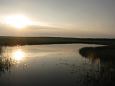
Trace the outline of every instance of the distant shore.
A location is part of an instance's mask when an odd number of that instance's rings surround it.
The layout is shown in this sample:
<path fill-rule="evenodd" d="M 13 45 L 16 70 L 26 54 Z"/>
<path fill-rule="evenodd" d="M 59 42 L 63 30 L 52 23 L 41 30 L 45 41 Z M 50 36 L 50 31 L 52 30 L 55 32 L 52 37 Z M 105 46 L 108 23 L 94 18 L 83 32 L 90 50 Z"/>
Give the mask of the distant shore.
<path fill-rule="evenodd" d="M 115 39 L 100 38 L 73 38 L 59 37 L 16 37 L 4 36 L 0 36 L 0 46 L 7 46 L 22 45 L 33 45 L 48 44 L 71 44 L 75 43 L 86 44 L 92 44 L 107 45 L 115 45 Z"/>

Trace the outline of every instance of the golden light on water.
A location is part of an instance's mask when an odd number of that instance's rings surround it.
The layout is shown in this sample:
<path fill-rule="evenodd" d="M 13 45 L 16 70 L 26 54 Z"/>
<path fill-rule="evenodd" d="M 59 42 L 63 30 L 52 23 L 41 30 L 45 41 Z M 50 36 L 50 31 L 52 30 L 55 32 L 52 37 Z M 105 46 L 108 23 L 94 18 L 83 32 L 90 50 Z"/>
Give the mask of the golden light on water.
<path fill-rule="evenodd" d="M 27 27 L 27 26 L 32 24 L 32 22 L 27 16 L 21 15 L 8 15 L 10 16 L 5 16 L 4 19 L 4 23 L 13 27 L 17 29 L 21 29 Z"/>
<path fill-rule="evenodd" d="M 17 62 L 23 61 L 25 57 L 25 52 L 20 49 L 18 49 L 12 52 L 12 59 Z"/>

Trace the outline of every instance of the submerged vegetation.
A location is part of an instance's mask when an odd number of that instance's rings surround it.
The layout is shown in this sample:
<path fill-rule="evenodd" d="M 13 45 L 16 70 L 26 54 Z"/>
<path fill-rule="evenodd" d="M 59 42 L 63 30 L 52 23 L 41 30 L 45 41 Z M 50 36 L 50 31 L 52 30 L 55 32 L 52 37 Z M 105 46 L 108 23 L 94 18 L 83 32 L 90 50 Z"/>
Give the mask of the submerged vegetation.
<path fill-rule="evenodd" d="M 84 47 L 80 49 L 79 48 L 79 53 L 82 57 L 87 59 L 88 60 L 93 64 L 91 65 L 95 64 L 99 64 L 99 76 L 97 73 L 96 77 L 97 76 L 96 78 L 92 77 L 89 78 L 91 78 L 90 82 L 93 82 L 94 85 L 92 86 L 110 86 L 108 85 L 113 86 L 115 85 L 114 81 L 115 79 L 115 52 L 114 54 L 115 50 L 115 46 L 99 46 L 101 47 L 97 46 L 99 47 Z"/>
<path fill-rule="evenodd" d="M 84 47 L 79 50 L 80 55 L 83 55 L 81 56 L 91 60 L 93 62 L 99 60 L 102 62 L 110 62 L 108 61 L 113 62 L 115 62 L 115 57 L 114 59 L 115 55 L 115 52 L 114 54 L 115 50 L 115 46 L 102 46 L 98 47 Z"/>

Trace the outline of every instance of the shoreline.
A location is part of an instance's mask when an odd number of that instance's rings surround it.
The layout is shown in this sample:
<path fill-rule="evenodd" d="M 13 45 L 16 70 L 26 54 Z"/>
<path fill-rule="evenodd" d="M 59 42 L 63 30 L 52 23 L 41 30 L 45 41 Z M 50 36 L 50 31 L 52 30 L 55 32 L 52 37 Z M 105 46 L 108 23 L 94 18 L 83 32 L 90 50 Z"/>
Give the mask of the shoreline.
<path fill-rule="evenodd" d="M 115 45 L 115 39 L 101 38 L 75 38 L 61 37 L 18 37 L 4 36 L 0 36 L 0 46 L 8 46 L 23 45 L 35 45 L 50 44 L 76 44 L 74 43 L 78 44 L 76 43 L 85 44 L 92 44 L 107 45 Z"/>

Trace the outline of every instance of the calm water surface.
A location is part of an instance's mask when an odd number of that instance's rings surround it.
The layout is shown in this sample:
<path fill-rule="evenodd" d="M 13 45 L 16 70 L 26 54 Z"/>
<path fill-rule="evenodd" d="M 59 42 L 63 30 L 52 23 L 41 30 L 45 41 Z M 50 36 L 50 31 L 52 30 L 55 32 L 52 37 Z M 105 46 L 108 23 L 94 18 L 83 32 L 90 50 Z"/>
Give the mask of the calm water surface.
<path fill-rule="evenodd" d="M 58 45 L 42 45 L 24 46 L 20 46 L 8 47 L 0 46 L 0 86 L 97 86 L 114 85 L 115 69 L 115 62 L 113 58 L 114 57 L 115 57 L 114 53 L 115 49 L 105 49 L 108 51 L 104 52 L 105 48 L 103 50 L 103 46 L 100 50 L 100 48 L 92 49 L 92 47 L 101 47 L 98 45 L 94 45 L 76 44 L 62 44 Z M 104 58 L 104 54 L 106 58 L 111 57 L 110 60 Z M 107 56 L 103 53 L 105 53 L 108 52 Z"/>

